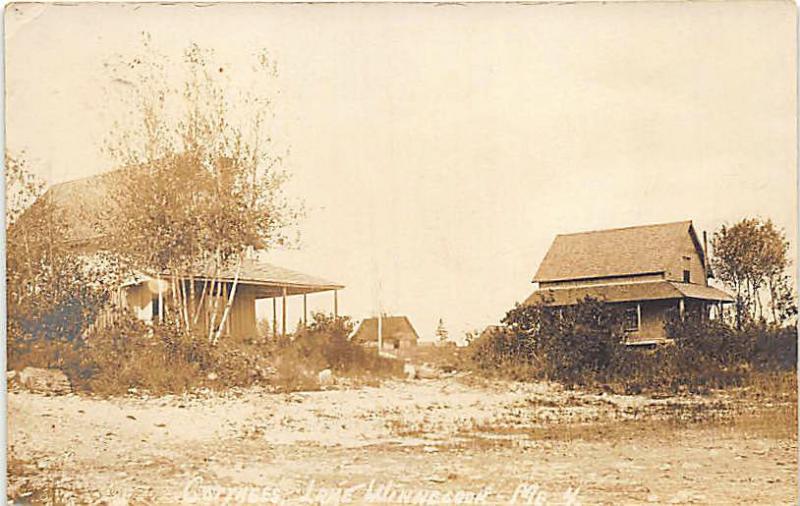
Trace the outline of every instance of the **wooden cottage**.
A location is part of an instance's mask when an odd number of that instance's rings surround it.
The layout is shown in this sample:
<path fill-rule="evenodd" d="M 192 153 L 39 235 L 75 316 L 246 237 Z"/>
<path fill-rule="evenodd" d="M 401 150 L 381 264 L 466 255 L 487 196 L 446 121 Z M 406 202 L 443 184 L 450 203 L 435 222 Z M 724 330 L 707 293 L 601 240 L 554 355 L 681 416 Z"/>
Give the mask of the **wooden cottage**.
<path fill-rule="evenodd" d="M 380 331 L 382 344 L 381 351 L 402 355 L 412 352 L 416 348 L 419 337 L 407 316 L 385 316 L 380 319 Z M 353 342 L 369 347 L 379 347 L 379 317 L 363 319 L 351 337 Z"/>
<path fill-rule="evenodd" d="M 625 311 L 625 322 L 629 344 L 646 344 L 665 340 L 665 323 L 668 311 L 693 312 L 708 316 L 713 306 L 720 312 L 723 304 L 733 302 L 733 298 L 725 292 L 709 285 L 707 280 L 714 276 L 708 264 L 705 235 L 701 244 L 691 221 L 678 222 L 560 235 L 555 238 L 533 279 L 539 286 L 525 303 L 542 303 L 554 307 L 572 305 L 588 296 L 622 306 Z"/>
<path fill-rule="evenodd" d="M 286 316 L 287 297 L 303 295 L 303 320 L 307 318 L 306 296 L 311 293 L 328 292 L 332 293 L 332 307 L 334 314 L 338 316 L 338 290 L 343 289 L 343 285 L 306 274 L 273 265 L 260 260 L 256 251 L 237 265 L 216 272 L 211 268 L 179 273 L 185 293 L 191 293 L 190 283 L 194 283 L 194 292 L 199 294 L 206 283 L 216 280 L 215 296 L 197 302 L 204 303 L 207 310 L 204 318 L 199 318 L 195 325 L 198 331 L 207 333 L 212 324 L 208 314 L 217 297 L 217 307 L 224 307 L 236 279 L 237 287 L 231 303 L 229 316 L 222 334 L 240 337 L 250 337 L 256 335 L 256 299 L 272 299 L 272 332 L 278 333 L 278 301 L 280 301 L 280 329 L 285 336 L 287 327 Z M 67 242 L 80 252 L 91 255 L 104 249 L 104 223 L 114 218 L 113 192 L 114 172 L 53 185 L 43 196 L 63 217 L 67 225 Z M 135 273 L 120 286 L 112 300 L 112 307 L 102 316 L 100 324 L 114 318 L 114 313 L 120 308 L 124 308 L 143 321 L 151 322 L 163 317 L 170 307 L 176 307 L 171 285 L 164 280 L 170 279 L 170 273 Z"/>

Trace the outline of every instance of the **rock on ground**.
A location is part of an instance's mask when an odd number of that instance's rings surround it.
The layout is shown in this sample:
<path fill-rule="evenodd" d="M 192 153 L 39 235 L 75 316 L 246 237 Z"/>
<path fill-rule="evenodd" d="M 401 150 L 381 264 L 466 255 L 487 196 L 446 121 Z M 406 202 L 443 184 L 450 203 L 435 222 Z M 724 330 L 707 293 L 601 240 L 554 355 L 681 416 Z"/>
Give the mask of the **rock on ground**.
<path fill-rule="evenodd" d="M 437 379 L 441 377 L 440 371 L 433 367 L 427 364 L 423 364 L 417 368 L 416 373 L 417 378 L 422 379 Z"/>
<path fill-rule="evenodd" d="M 331 386 L 334 384 L 333 372 L 329 369 L 324 369 L 318 373 L 318 380 L 320 387 L 324 387 Z"/>
<path fill-rule="evenodd" d="M 66 394 L 71 392 L 72 390 L 69 380 L 63 372 L 57 369 L 46 369 L 30 367 L 26 367 L 16 375 L 17 383 L 24 388 L 33 392 L 52 394 Z"/>

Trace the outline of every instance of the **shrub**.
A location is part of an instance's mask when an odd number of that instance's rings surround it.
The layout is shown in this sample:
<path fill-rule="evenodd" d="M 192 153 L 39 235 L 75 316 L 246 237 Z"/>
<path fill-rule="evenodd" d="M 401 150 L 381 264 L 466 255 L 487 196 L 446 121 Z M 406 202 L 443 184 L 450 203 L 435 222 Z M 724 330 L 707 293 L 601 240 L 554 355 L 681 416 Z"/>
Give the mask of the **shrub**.
<path fill-rule="evenodd" d="M 797 339 L 795 329 L 770 327 L 765 324 L 751 325 L 739 331 L 721 321 L 698 317 L 677 318 L 677 314 L 669 316 L 665 329 L 671 342 L 651 348 L 629 347 L 622 344 L 621 313 L 613 306 L 588 298 L 579 304 L 563 308 L 549 308 L 543 305 L 516 306 L 503 319 L 504 326 L 483 335 L 471 344 L 471 362 L 478 370 L 517 379 L 546 379 L 558 381 L 570 386 L 603 383 L 628 393 L 636 393 L 649 390 L 688 390 L 697 391 L 743 384 L 751 379 L 753 371 L 767 372 L 796 370 Z"/>
<path fill-rule="evenodd" d="M 761 325 L 757 325 L 745 329 L 745 333 L 751 335 L 752 351 L 751 363 L 755 370 L 768 372 L 775 371 L 795 371 L 797 366 L 797 352 L 798 336 L 796 327 L 780 327 Z"/>
<path fill-rule="evenodd" d="M 29 366 L 64 370 L 76 390 L 104 395 L 126 394 L 132 387 L 153 394 L 180 393 L 203 387 L 219 389 L 267 384 L 289 391 L 318 388 L 318 371 L 331 368 L 337 375 L 373 379 L 402 374 L 402 362 L 381 357 L 374 352 L 350 342 L 348 338 L 352 325 L 348 317 L 336 318 L 317 313 L 312 323 L 298 332 L 296 336 L 275 342 L 263 339 L 254 340 L 227 338 L 214 345 L 209 343 L 207 336 L 189 336 L 173 322 L 149 325 L 125 314 L 113 326 L 96 330 L 85 339 L 63 340 L 34 339 L 9 349 L 9 367 L 19 369 Z"/>
<path fill-rule="evenodd" d="M 595 380 L 606 372 L 619 352 L 622 337 L 621 314 L 614 308 L 595 299 L 587 298 L 579 304 L 561 308 L 554 308 L 543 305 L 518 305 L 507 313 L 503 320 L 504 327 L 490 331 L 476 340 L 471 346 L 473 363 L 481 370 L 496 368 L 513 370 L 516 377 L 521 371 L 530 376 L 558 381 L 568 384 L 584 384 Z"/>
<path fill-rule="evenodd" d="M 507 327 L 498 327 L 490 329 L 472 342 L 469 347 L 471 361 L 474 366 L 483 371 L 502 370 L 507 370 L 511 367 L 522 366 L 532 366 L 536 361 L 530 336 L 523 332 L 515 332 Z M 524 307 L 520 307 L 519 311 L 524 311 Z"/>
<path fill-rule="evenodd" d="M 200 385 L 212 362 L 210 346 L 204 338 L 190 339 L 175 330 L 174 326 L 166 324 L 156 324 L 151 327 L 132 317 L 126 315 L 113 326 L 99 330 L 77 344 L 82 356 L 78 368 L 64 369 L 75 386 L 81 390 L 110 395 L 126 393 L 130 388 L 145 390 L 154 394 L 183 392 Z"/>
<path fill-rule="evenodd" d="M 330 369 L 337 374 L 349 376 L 363 376 L 382 377 L 402 374 L 402 363 L 396 360 L 381 357 L 373 350 L 368 350 L 348 339 L 353 329 L 353 325 L 349 317 L 335 317 L 321 313 L 315 313 L 310 324 L 305 327 L 301 327 L 293 339 L 279 343 L 276 359 L 276 364 L 279 386 L 286 389 L 310 388 L 316 385 L 318 372 L 325 369 Z"/>

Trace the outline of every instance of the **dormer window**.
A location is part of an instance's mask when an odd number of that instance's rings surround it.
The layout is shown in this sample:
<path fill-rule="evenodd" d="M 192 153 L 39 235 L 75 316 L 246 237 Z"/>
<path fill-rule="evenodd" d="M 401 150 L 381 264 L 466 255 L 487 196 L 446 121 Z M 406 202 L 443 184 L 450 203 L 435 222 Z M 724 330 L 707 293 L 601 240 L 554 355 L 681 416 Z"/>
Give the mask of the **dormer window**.
<path fill-rule="evenodd" d="M 690 283 L 691 281 L 691 274 L 690 270 L 683 269 L 683 282 L 686 283 Z"/>

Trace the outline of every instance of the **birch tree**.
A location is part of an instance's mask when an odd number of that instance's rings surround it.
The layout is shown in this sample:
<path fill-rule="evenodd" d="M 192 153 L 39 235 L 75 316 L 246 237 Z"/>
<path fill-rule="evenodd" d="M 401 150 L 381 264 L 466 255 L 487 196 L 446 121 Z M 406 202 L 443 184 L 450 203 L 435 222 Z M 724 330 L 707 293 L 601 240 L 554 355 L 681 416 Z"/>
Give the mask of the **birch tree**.
<path fill-rule="evenodd" d="M 229 76 L 233 69 L 216 61 L 214 53 L 191 44 L 177 62 L 154 51 L 146 34 L 140 54 L 118 57 L 108 68 L 116 88 L 120 86 L 130 113 L 115 124 L 106 148 L 121 167 L 116 178 L 110 247 L 135 270 L 159 278 L 169 286 L 168 320 L 187 334 L 195 334 L 200 318 L 207 318 L 208 339 L 216 344 L 225 327 L 237 289 L 242 263 L 249 251 L 264 250 L 287 241 L 287 227 L 297 219 L 298 208 L 289 204 L 282 191 L 288 176 L 282 166 L 284 157 L 273 149 L 267 123 L 272 117 L 271 89 L 277 76 L 276 67 L 265 51 L 254 55 L 252 67 L 237 79 L 251 78 L 256 92 L 243 91 Z M 222 271 L 234 271 L 233 281 L 222 279 Z M 202 283 L 195 279 L 202 274 Z"/>

